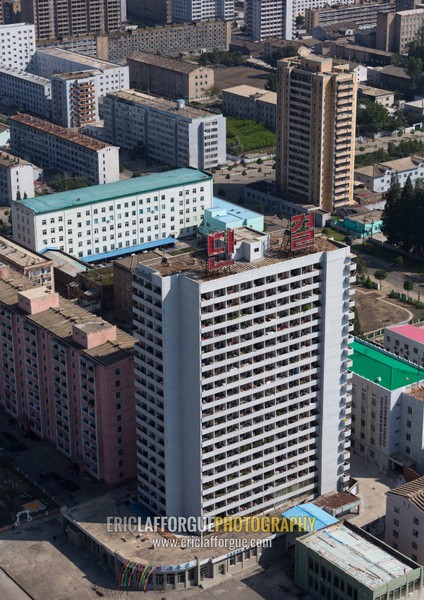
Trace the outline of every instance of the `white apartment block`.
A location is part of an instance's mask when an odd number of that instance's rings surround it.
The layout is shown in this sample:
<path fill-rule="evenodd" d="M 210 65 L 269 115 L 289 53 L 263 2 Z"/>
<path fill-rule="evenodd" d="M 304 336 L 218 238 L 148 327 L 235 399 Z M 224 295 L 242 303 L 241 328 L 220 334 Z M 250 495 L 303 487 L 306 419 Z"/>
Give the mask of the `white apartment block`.
<path fill-rule="evenodd" d="M 212 205 L 212 176 L 197 170 L 187 168 L 119 181 L 114 183 L 83 188 L 22 201 L 12 204 L 13 239 L 32 250 L 39 251 L 46 248 L 57 248 L 77 257 L 84 258 L 167 238 L 194 234 L 202 219 L 204 210 Z"/>
<path fill-rule="evenodd" d="M 400 325 L 386 328 L 384 332 L 384 348 L 388 351 L 417 365 L 424 367 L 424 329 L 413 325 Z"/>
<path fill-rule="evenodd" d="M 50 78 L 55 74 L 62 73 L 68 73 L 86 71 L 94 71 L 99 72 L 94 75 L 96 94 L 96 98 L 101 97 L 106 95 L 107 93 L 129 88 L 129 71 L 128 67 L 105 61 L 80 54 L 60 48 L 52 47 L 50 48 L 37 49 L 35 57 L 34 71 L 38 75 L 43 77 Z"/>
<path fill-rule="evenodd" d="M 0 204 L 5 205 L 10 205 L 15 200 L 21 198 L 34 196 L 34 170 L 32 164 L 15 156 L 9 154 L 5 152 L 0 152 Z"/>
<path fill-rule="evenodd" d="M 56 169 L 61 172 L 71 176 L 85 176 L 92 185 L 108 183 L 119 180 L 119 148 L 78 133 L 74 131 L 22 113 L 12 116 L 10 120 L 10 142 L 11 148 L 14 153 L 43 167 Z"/>
<path fill-rule="evenodd" d="M 410 176 L 413 183 L 424 178 L 424 159 L 420 157 L 411 156 L 381 163 L 366 167 L 359 168 L 354 170 L 355 181 L 359 181 L 365 184 L 368 189 L 375 192 L 384 193 L 389 190 L 391 181 L 393 174 L 397 177 L 400 184 L 403 187 Z"/>
<path fill-rule="evenodd" d="M 36 50 L 35 28 L 33 24 L 21 23 L 16 24 L 0 25 L 0 65 L 9 67 L 14 69 L 25 70 L 32 60 Z"/>
<path fill-rule="evenodd" d="M 354 268 L 348 248 L 320 237 L 311 251 L 301 256 L 289 256 L 280 240 L 244 227 L 235 231 L 235 263 L 226 270 L 208 271 L 205 260 L 197 255 L 147 257 L 138 264 L 133 281 L 135 336 L 137 340 L 135 366 L 136 379 L 139 501 L 156 514 L 182 516 L 248 515 L 273 509 L 296 498 L 312 498 L 323 493 L 345 488 L 349 480 L 350 378 L 348 371 L 352 272 Z"/>
<path fill-rule="evenodd" d="M 412 467 L 418 472 L 424 475 L 424 394 L 419 386 L 424 380 L 424 370 L 411 363 L 368 343 L 356 340 L 352 345 L 354 351 L 352 355 L 352 448 L 354 452 L 365 459 L 383 472 L 390 470 L 400 471 L 404 467 Z"/>
<path fill-rule="evenodd" d="M 50 118 L 51 114 L 51 84 L 50 80 L 19 69 L 16 69 L 0 64 L 0 97 L 2 101 L 15 104 L 20 111 L 26 111 L 44 118 Z"/>
<path fill-rule="evenodd" d="M 399 550 L 401 553 L 422 565 L 424 564 L 424 476 L 387 491 L 386 498 L 385 542 L 394 548 Z"/>
<path fill-rule="evenodd" d="M 223 110 L 224 114 L 239 117 L 237 118 L 249 119 L 264 123 L 275 132 L 276 126 L 277 100 L 277 96 L 276 92 L 268 91 L 248 85 L 239 85 L 222 91 Z"/>
<path fill-rule="evenodd" d="M 245 17 L 247 32 L 251 39 L 261 41 L 268 37 L 276 37 L 290 40 L 296 38 L 296 33 L 299 28 L 296 24 L 296 18 L 300 16 L 305 16 L 306 9 L 312 9 L 321 8 L 339 5 L 354 4 L 354 0 L 297 0 L 282 2 L 279 0 L 246 0 L 245 7 Z"/>
<path fill-rule="evenodd" d="M 173 22 L 184 23 L 198 22 L 212 20 L 224 20 L 228 21 L 234 19 L 234 0 L 174 0 L 172 3 L 172 14 Z"/>
<path fill-rule="evenodd" d="M 52 121 L 63 127 L 82 127 L 90 123 L 94 123 L 99 120 L 98 99 L 96 92 L 96 76 L 100 75 L 100 71 L 85 71 L 53 75 L 51 79 L 52 93 Z"/>
<path fill-rule="evenodd" d="M 204 110 L 187 106 L 184 101 L 173 101 L 130 90 L 108 94 L 103 100 L 104 139 L 120 147 L 132 150 L 141 144 L 148 158 L 176 167 L 188 166 L 207 170 L 226 163 L 226 119 L 220 114 L 214 114 Z"/>

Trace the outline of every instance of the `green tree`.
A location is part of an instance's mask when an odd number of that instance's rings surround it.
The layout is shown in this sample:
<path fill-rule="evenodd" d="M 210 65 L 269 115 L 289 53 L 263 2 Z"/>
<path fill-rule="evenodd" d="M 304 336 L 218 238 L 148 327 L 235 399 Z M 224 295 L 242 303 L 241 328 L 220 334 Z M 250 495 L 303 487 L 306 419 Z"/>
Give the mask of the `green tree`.
<path fill-rule="evenodd" d="M 362 99 L 358 102 L 357 115 L 357 125 L 362 132 L 375 133 L 381 132 L 389 128 L 391 124 L 391 118 L 389 113 L 384 106 L 368 99 Z"/>
<path fill-rule="evenodd" d="M 405 281 L 403 286 L 405 291 L 412 291 L 414 287 L 413 281 L 407 280 Z"/>
<path fill-rule="evenodd" d="M 382 217 L 382 231 L 391 245 L 392 244 L 397 246 L 402 239 L 402 234 L 399 228 L 399 223 L 402 219 L 402 211 L 401 200 L 402 190 L 397 176 L 393 175 L 392 176 L 390 187 L 386 195 L 386 202 Z"/>
<path fill-rule="evenodd" d="M 354 318 L 353 323 L 353 335 L 357 337 L 361 336 L 363 333 L 359 317 L 358 311 L 356 306 L 354 306 L 353 309 Z"/>
<path fill-rule="evenodd" d="M 16 201 L 20 201 L 21 199 L 21 195 L 19 190 L 16 195 Z"/>
<path fill-rule="evenodd" d="M 355 260 L 356 264 L 356 273 L 358 280 L 364 279 L 368 276 L 367 265 L 366 260 L 361 256 L 356 256 Z"/>
<path fill-rule="evenodd" d="M 413 90 L 417 87 L 417 83 L 418 79 L 422 72 L 423 67 L 423 63 L 422 59 L 418 57 L 410 56 L 407 63 L 407 74 L 411 77 L 412 85 Z"/>
<path fill-rule="evenodd" d="M 375 270 L 374 277 L 380 281 L 381 281 L 387 278 L 388 273 L 384 270 L 380 269 L 376 271 Z"/>
<path fill-rule="evenodd" d="M 305 17 L 302 15 L 298 15 L 295 20 L 296 26 L 299 29 L 304 27 L 305 23 Z"/>
<path fill-rule="evenodd" d="M 398 267 L 402 267 L 404 264 L 404 258 L 402 256 L 398 256 L 394 259 L 393 264 Z"/>
<path fill-rule="evenodd" d="M 229 153 L 238 156 L 243 152 L 243 146 L 241 142 L 240 137 L 236 136 L 235 138 L 227 143 L 227 149 Z"/>
<path fill-rule="evenodd" d="M 397 245 L 408 251 L 412 251 L 415 245 L 414 238 L 414 231 L 413 218 L 415 202 L 415 190 L 410 176 L 409 175 L 401 193 L 400 204 L 400 210 L 398 226 L 398 240 Z"/>
<path fill-rule="evenodd" d="M 265 89 L 267 90 L 276 92 L 277 90 L 277 80 L 276 75 L 271 73 L 271 74 L 268 75 L 268 77 L 267 81 L 265 85 Z"/>
<path fill-rule="evenodd" d="M 401 58 L 400 54 L 393 54 L 391 57 L 391 63 L 392 65 L 397 67 L 400 66 Z"/>
<path fill-rule="evenodd" d="M 28 196 L 26 192 L 24 192 L 24 194 L 23 198 L 26 199 L 28 198 Z"/>
<path fill-rule="evenodd" d="M 134 171 L 132 175 L 132 178 L 136 178 L 141 176 L 141 173 L 138 171 Z"/>

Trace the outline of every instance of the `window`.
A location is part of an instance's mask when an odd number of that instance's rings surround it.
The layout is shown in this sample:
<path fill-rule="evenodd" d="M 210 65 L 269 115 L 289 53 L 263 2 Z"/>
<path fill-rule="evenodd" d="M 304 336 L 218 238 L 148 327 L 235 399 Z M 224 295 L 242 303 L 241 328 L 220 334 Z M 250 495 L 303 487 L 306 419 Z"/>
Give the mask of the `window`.
<path fill-rule="evenodd" d="M 398 531 L 394 530 L 393 530 L 392 534 L 394 538 L 398 538 L 399 536 L 399 535 Z"/>
<path fill-rule="evenodd" d="M 399 520 L 395 518 L 393 522 L 394 522 L 394 526 L 398 527 L 399 525 Z"/>
<path fill-rule="evenodd" d="M 416 517 L 415 516 L 413 520 L 414 524 L 419 525 L 419 519 Z"/>

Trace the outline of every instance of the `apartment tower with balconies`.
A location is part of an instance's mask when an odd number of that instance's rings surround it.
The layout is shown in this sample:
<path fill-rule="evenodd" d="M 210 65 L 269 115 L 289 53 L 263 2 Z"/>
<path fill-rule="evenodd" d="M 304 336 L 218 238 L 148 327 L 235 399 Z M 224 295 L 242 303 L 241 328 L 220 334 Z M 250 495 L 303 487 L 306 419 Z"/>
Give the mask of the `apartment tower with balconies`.
<path fill-rule="evenodd" d="M 291 198 L 316 205 L 326 211 L 331 212 L 339 207 L 352 203 L 354 174 L 354 148 L 355 136 L 357 83 L 355 74 L 349 71 L 348 65 L 334 65 L 332 59 L 309 55 L 305 57 L 297 57 L 284 59 L 278 62 L 277 107 L 277 139 L 276 172 L 277 184 L 281 192 Z"/>
<path fill-rule="evenodd" d="M 349 342 L 351 322 L 353 266 L 348 248 L 322 237 L 316 239 L 315 246 L 296 255 L 285 248 L 286 237 L 280 232 L 274 237 L 242 227 L 235 232 L 234 264 L 212 271 L 199 253 L 179 255 L 149 253 L 138 265 L 133 280 L 133 302 L 136 345 L 135 374 L 137 413 L 138 479 L 140 502 L 154 513 L 169 516 L 187 516 L 248 515 L 272 510 L 296 499 L 311 499 L 323 493 L 345 488 L 349 480 L 350 406 Z"/>

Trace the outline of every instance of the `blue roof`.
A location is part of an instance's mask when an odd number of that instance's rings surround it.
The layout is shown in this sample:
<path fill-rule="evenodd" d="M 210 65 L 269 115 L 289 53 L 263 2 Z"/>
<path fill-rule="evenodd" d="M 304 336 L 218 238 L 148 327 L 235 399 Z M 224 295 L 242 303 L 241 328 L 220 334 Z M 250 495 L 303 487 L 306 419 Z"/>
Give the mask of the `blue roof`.
<path fill-rule="evenodd" d="M 109 252 L 87 256 L 80 259 L 88 263 L 95 262 L 103 260 L 110 260 L 114 258 L 118 258 L 125 255 L 144 251 L 170 244 L 175 244 L 176 240 L 172 237 L 168 237 L 163 239 L 124 248 L 120 248 Z"/>
<path fill-rule="evenodd" d="M 263 215 L 259 213 L 246 209 L 239 205 L 231 203 L 216 197 L 213 197 L 212 207 L 208 210 L 212 211 L 215 209 L 220 209 L 225 210 L 227 214 L 239 219 L 245 220 L 246 219 L 252 219 L 260 217 L 263 217 Z"/>
<path fill-rule="evenodd" d="M 184 185 L 201 183 L 212 179 L 212 175 L 193 168 L 187 167 L 143 176 L 115 182 L 71 190 L 63 192 L 22 200 L 18 202 L 38 214 L 46 213 L 114 199 L 157 191 L 163 189 Z"/>
<path fill-rule="evenodd" d="M 314 532 L 329 525 L 336 523 L 339 520 L 334 517 L 319 507 L 311 503 L 306 503 L 304 504 L 298 505 L 286 511 L 282 515 L 283 517 L 288 518 L 311 517 L 316 519 L 314 525 Z M 308 523 L 307 527 L 309 532 L 310 531 Z"/>

